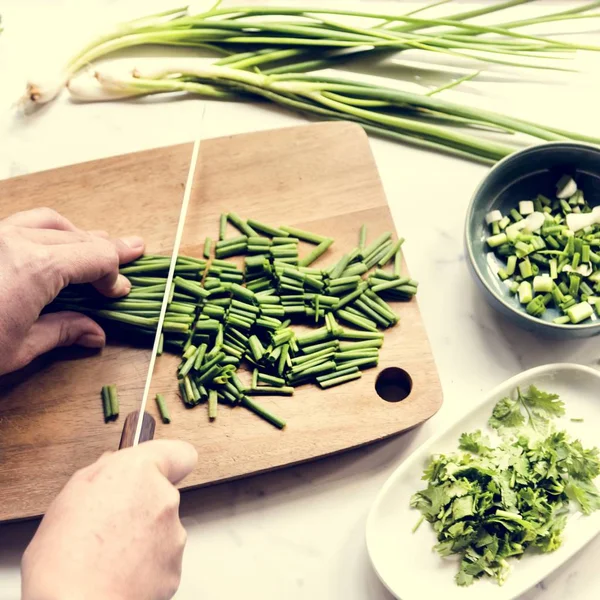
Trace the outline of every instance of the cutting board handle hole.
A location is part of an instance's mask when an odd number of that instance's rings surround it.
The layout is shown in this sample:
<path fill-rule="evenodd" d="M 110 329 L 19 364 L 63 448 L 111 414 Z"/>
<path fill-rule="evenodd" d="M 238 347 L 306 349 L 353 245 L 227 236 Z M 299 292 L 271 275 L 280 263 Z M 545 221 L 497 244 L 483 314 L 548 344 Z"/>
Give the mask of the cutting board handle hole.
<path fill-rule="evenodd" d="M 412 390 L 413 382 L 409 374 L 403 369 L 396 367 L 388 367 L 381 371 L 377 377 L 375 384 L 376 391 L 380 398 L 388 402 L 400 402 L 409 396 Z"/>

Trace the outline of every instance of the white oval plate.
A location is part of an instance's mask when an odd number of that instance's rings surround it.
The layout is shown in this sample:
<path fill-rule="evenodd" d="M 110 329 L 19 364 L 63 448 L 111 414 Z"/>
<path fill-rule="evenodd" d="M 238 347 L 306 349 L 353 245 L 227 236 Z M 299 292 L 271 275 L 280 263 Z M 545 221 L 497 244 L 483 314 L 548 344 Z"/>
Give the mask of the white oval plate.
<path fill-rule="evenodd" d="M 421 514 L 409 506 L 410 496 L 425 486 L 421 478 L 424 467 L 432 454 L 456 451 L 461 432 L 487 428 L 487 421 L 496 402 L 509 394 L 518 386 L 525 388 L 532 384 L 543 390 L 559 394 L 566 406 L 566 416 L 557 422 L 557 427 L 567 430 L 571 435 L 580 439 L 585 446 L 596 446 L 599 440 L 600 410 L 600 373 L 591 368 L 573 364 L 553 364 L 528 370 L 508 380 L 494 389 L 465 416 L 419 448 L 397 468 L 382 488 L 372 507 L 367 521 L 366 536 L 368 552 L 377 575 L 392 594 L 403 600 L 418 600 L 438 598 L 445 600 L 511 600 L 525 592 L 571 557 L 600 532 L 600 511 L 584 516 L 576 512 L 570 517 L 566 527 L 562 546 L 552 554 L 525 554 L 521 560 L 511 560 L 512 569 L 505 584 L 501 586 L 490 580 L 479 580 L 469 587 L 458 587 L 454 581 L 458 560 L 451 558 L 443 559 L 432 549 L 437 540 L 430 524 L 424 521 L 416 532 L 411 532 Z M 584 418 L 583 423 L 571 422 L 570 418 Z"/>

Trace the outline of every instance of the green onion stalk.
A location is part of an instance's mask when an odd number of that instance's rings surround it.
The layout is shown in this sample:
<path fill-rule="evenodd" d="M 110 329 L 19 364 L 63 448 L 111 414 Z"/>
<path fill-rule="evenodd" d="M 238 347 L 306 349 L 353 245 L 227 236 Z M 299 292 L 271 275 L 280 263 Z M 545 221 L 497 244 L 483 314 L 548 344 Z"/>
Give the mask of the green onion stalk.
<path fill-rule="evenodd" d="M 566 70 L 556 64 L 524 63 L 522 59 L 558 59 L 578 49 L 599 50 L 597 46 L 571 43 L 515 31 L 529 25 L 564 20 L 598 18 L 600 13 L 589 12 L 600 5 L 598 1 L 565 11 L 548 14 L 537 18 L 485 26 L 466 22 L 473 18 L 502 11 L 534 0 L 510 0 L 492 4 L 480 9 L 460 12 L 436 19 L 415 16 L 419 11 L 403 14 L 396 14 L 317 7 L 241 7 L 219 8 L 218 4 L 206 12 L 190 15 L 186 6 L 136 19 L 119 25 L 112 31 L 93 40 L 68 62 L 57 77 L 45 83 L 29 82 L 23 99 L 25 103 L 42 104 L 53 100 L 72 77 L 98 59 L 124 49 L 146 45 L 179 46 L 205 50 L 222 57 L 219 66 L 241 69 L 259 68 L 268 73 L 299 73 L 317 70 L 373 52 L 394 52 L 414 49 L 511 66 Z M 367 25 L 348 24 L 348 19 L 368 20 Z M 115 94 L 112 99 L 123 97 Z"/>
<path fill-rule="evenodd" d="M 228 99 L 249 96 L 257 96 L 299 112 L 329 119 L 353 121 L 363 126 L 368 132 L 429 149 L 440 151 L 490 164 L 513 152 L 518 142 L 502 143 L 487 139 L 479 134 L 486 129 L 499 130 L 506 134 L 519 133 L 543 141 L 576 140 L 600 143 L 599 139 L 568 131 L 558 130 L 547 126 L 489 111 L 446 101 L 436 96 L 419 94 L 382 86 L 339 78 L 301 74 L 268 75 L 204 63 L 201 59 L 174 59 L 167 63 L 162 61 L 157 65 L 147 65 L 124 77 L 97 72 L 93 78 L 88 75 L 75 79 L 69 89 L 74 97 L 83 100 L 103 99 L 105 91 L 109 98 L 114 94 L 133 96 L 171 92 L 186 92 L 209 98 Z M 86 79 L 92 81 L 94 87 L 90 90 Z"/>

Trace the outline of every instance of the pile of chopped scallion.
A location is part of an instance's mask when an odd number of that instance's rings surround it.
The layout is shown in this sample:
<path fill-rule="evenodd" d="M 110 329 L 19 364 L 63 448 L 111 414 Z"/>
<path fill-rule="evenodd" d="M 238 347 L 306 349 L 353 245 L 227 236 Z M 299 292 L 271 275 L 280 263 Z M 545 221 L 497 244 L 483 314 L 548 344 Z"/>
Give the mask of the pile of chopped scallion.
<path fill-rule="evenodd" d="M 384 233 L 367 245 L 365 226 L 361 227 L 358 246 L 328 268 L 318 268 L 310 266 L 333 244 L 333 239 L 290 227 L 274 227 L 252 219 L 244 220 L 234 213 L 221 215 L 219 239 L 215 244 L 208 238 L 204 245 L 204 258 L 178 257 L 159 349 L 183 354 L 177 377 L 181 398 L 188 408 L 206 402 L 210 420 L 217 418 L 218 403 L 245 407 L 279 428 L 284 428 L 285 422 L 262 407 L 254 398 L 263 395 L 293 395 L 295 386 L 312 382 L 325 389 L 360 378 L 362 369 L 376 366 L 383 341 L 382 330 L 395 325 L 399 319 L 386 300 L 410 300 L 417 291 L 418 282 L 400 273 L 402 237 L 393 242 L 391 233 Z M 152 338 L 157 326 L 170 260 L 162 256 L 144 256 L 120 269 L 131 280 L 132 288 L 128 296 L 118 300 L 103 298 L 88 286 L 68 286 L 51 305 L 52 310 L 75 310 L 103 320 L 114 321 Z M 251 384 L 245 385 L 237 374 L 243 362 L 252 367 Z M 292 324 L 311 324 L 318 327 L 309 333 L 297 333 Z M 300 240 L 314 245 L 314 249 L 302 258 L 299 254 Z M 225 233 L 228 222 L 239 230 L 238 236 L 227 239 Z M 159 408 L 164 422 L 171 420 L 162 396 Z M 226 258 L 243 256 L 243 268 Z M 391 262 L 394 270 L 383 270 Z"/>
<path fill-rule="evenodd" d="M 523 200 L 505 216 L 498 209 L 488 213 L 485 218 L 492 234 L 487 239 L 487 244 L 505 264 L 498 271 L 498 276 L 509 285 L 511 292 L 516 295 L 528 314 L 541 318 L 551 304 L 562 314 L 552 321 L 556 324 L 577 324 L 597 317 L 594 310 L 600 314 L 600 287 L 600 207 L 591 208 L 573 178 L 564 175 L 557 183 L 556 197 L 551 199 L 540 194 L 533 200 Z"/>

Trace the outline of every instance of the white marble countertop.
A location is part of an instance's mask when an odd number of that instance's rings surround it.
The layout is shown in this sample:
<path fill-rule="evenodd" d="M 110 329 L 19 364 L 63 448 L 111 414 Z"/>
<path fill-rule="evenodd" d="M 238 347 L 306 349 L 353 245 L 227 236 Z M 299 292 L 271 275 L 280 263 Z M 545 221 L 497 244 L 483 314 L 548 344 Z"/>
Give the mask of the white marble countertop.
<path fill-rule="evenodd" d="M 445 403 L 439 414 L 419 429 L 386 442 L 328 459 L 183 495 L 182 516 L 189 535 L 179 599 L 260 598 L 264 600 L 318 598 L 333 600 L 391 599 L 369 565 L 364 537 L 366 515 L 379 488 L 402 459 L 444 423 L 467 410 L 472 402 L 501 381 L 529 367 L 552 362 L 576 362 L 598 367 L 598 340 L 551 343 L 514 327 L 487 307 L 467 272 L 462 245 L 463 217 L 469 198 L 486 171 L 485 167 L 373 138 L 371 144 L 399 233 L 407 237 L 406 254 L 413 276 L 421 282 L 418 299 L 443 384 Z M 63 38 L 54 28 L 78 25 L 80 35 L 87 32 L 86 23 L 141 11 L 149 13 L 148 2 L 97 0 L 81 3 L 74 0 L 3 0 L 0 10 L 6 30 L 0 37 L 0 179 L 95 158 L 190 140 L 193 120 L 199 115 L 199 100 L 74 105 L 64 94 L 56 103 L 27 118 L 19 117 L 11 107 L 38 58 L 50 59 Z M 545 74 L 542 81 L 524 83 L 542 75 L 519 72 L 522 82 L 482 80 L 449 94 L 465 101 L 600 135 L 597 113 L 600 56 L 584 57 L 581 63 L 587 74 L 561 77 Z M 306 123 L 304 118 L 267 105 L 207 102 L 204 138 Z M 523 600 L 584 600 L 597 596 L 593 589 L 600 589 L 600 571 L 596 565 L 600 544 L 599 538 L 557 572 L 524 596 Z M 34 522 L 0 526 L 0 600 L 19 598 L 19 557 L 35 528 Z M 537 10 L 573 6 L 573 1 L 543 3 Z M 427 224 L 420 218 L 424 201 L 428 207 Z M 461 1 L 460 8 L 478 3 Z"/>

